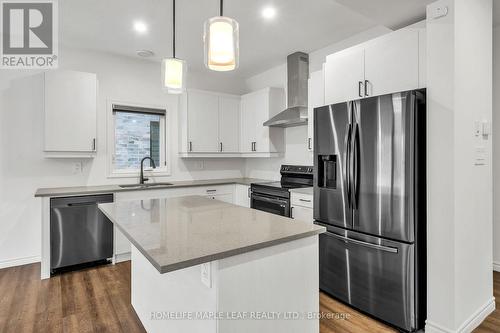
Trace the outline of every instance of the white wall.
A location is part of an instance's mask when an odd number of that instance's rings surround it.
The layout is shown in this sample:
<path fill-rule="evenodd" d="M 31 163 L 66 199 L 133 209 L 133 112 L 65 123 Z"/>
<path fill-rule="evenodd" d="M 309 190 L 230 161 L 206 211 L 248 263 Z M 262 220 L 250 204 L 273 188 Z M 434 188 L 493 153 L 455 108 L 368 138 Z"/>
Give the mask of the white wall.
<path fill-rule="evenodd" d="M 470 332 L 494 308 L 491 266 L 492 256 L 492 190 L 491 139 L 474 136 L 474 121 L 492 121 L 492 0 L 442 0 L 428 6 L 427 33 L 428 137 L 427 153 L 428 159 L 428 244 L 427 248 L 428 254 L 428 310 L 426 332 Z M 474 165 L 476 147 L 484 147 L 487 155 L 487 165 Z M 437 6 L 447 6 L 450 13 L 445 17 L 433 19 L 432 14 Z"/>
<path fill-rule="evenodd" d="M 286 128 L 286 152 L 284 156 L 280 158 L 258 159 L 248 159 L 246 165 L 246 176 L 251 177 L 270 179 L 280 179 L 279 170 L 281 164 L 312 165 L 312 153 L 307 150 L 307 126 Z M 309 58 L 310 62 L 309 66 L 310 72 L 321 70 L 326 56 L 330 54 L 377 37 L 392 31 L 390 29 L 380 26 L 360 33 L 340 42 L 325 47 L 316 51 L 309 53 Z M 286 71 L 286 59 L 284 59 L 285 63 L 258 74 L 246 80 L 246 87 L 248 92 L 253 91 L 267 87 L 280 87 L 286 89 L 287 74 Z"/>
<path fill-rule="evenodd" d="M 10 92 L 5 101 L 7 105 L 0 104 L 0 195 L 0 267 L 10 264 L 37 261 L 40 255 L 41 201 L 32 197 L 38 187 L 49 187 L 136 182 L 136 178 L 112 179 L 106 177 L 106 122 L 107 100 L 110 99 L 157 105 L 166 105 L 171 120 L 169 128 L 170 152 L 172 175 L 162 180 L 177 180 L 207 178 L 241 177 L 245 169 L 245 161 L 241 159 L 221 159 L 205 160 L 203 170 L 198 170 L 194 160 L 185 160 L 177 157 L 178 146 L 177 117 L 177 97 L 165 94 L 160 87 L 160 65 L 151 62 L 81 50 L 63 49 L 60 53 L 60 68 L 70 69 L 97 73 L 99 82 L 98 103 L 98 152 L 96 158 L 89 160 L 83 160 L 83 172 L 78 174 L 72 173 L 72 163 L 79 160 L 47 159 L 42 156 L 42 114 L 38 105 L 42 92 L 32 80 L 21 78 L 32 72 L 26 71 L 0 71 L 0 87 L 5 87 L 10 84 L 21 86 L 22 93 L 14 95 Z M 196 79 L 199 75 L 190 73 L 191 87 L 237 93 L 243 90 L 243 81 L 216 79 Z M 22 77 L 9 82 L 12 77 Z"/>
<path fill-rule="evenodd" d="M 500 25 L 493 30 L 493 103 L 493 187 L 494 191 L 493 196 L 493 215 L 494 219 L 493 236 L 493 257 L 494 269 L 500 272 L 500 135 L 496 135 L 496 133 L 500 133 Z"/>

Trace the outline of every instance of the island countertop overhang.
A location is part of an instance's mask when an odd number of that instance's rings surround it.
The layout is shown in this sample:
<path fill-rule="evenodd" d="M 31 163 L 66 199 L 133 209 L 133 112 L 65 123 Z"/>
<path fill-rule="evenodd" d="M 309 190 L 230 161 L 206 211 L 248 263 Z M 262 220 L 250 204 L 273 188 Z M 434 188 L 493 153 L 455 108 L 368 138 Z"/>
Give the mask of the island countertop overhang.
<path fill-rule="evenodd" d="M 205 263 L 288 242 L 302 238 L 315 236 L 326 231 L 324 227 L 264 212 L 198 196 L 122 201 L 98 205 L 100 209 L 150 262 L 161 274 Z"/>

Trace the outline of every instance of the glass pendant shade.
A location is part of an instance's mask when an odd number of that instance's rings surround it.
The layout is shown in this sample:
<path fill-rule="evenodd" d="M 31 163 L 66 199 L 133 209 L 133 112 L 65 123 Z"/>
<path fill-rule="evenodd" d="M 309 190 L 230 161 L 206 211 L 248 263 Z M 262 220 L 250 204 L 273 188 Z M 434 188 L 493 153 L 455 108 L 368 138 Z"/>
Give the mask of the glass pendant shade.
<path fill-rule="evenodd" d="M 237 22 L 229 17 L 219 16 L 208 19 L 205 23 L 204 28 L 205 62 L 205 64 L 208 69 L 216 71 L 230 71 L 236 69 L 239 64 L 239 27 Z"/>
<path fill-rule="evenodd" d="M 168 93 L 173 94 L 180 94 L 185 91 L 186 75 L 186 62 L 183 60 L 175 58 L 167 58 L 162 60 L 162 84 L 163 88 L 167 90 Z"/>

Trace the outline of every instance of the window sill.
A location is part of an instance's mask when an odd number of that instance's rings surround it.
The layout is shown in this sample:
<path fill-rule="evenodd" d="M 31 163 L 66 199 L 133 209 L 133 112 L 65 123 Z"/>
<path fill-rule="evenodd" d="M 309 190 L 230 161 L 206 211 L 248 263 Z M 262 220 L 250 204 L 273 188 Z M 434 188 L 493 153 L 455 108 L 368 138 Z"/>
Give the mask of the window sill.
<path fill-rule="evenodd" d="M 111 178 L 139 178 L 140 176 L 140 171 L 135 171 L 128 170 L 118 171 L 114 170 L 106 177 Z M 144 173 L 144 177 L 166 177 L 171 176 L 171 174 L 169 170 L 165 169 L 158 169 L 153 171 L 145 169 Z"/>

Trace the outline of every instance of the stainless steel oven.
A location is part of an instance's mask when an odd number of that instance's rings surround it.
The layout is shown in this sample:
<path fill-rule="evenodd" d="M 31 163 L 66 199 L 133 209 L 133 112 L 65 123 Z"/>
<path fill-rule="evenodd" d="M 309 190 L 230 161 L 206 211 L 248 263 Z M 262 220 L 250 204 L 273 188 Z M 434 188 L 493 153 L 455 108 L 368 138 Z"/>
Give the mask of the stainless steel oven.
<path fill-rule="evenodd" d="M 251 197 L 251 206 L 252 208 L 282 216 L 290 217 L 290 200 L 287 198 L 278 197 L 274 196 L 270 196 L 258 193 L 252 192 Z"/>
<path fill-rule="evenodd" d="M 251 183 L 251 203 L 250 207 L 259 210 L 291 218 L 290 189 L 313 186 L 313 167 L 309 166 L 282 165 L 280 170 L 281 180 L 272 182 L 260 183 Z"/>

